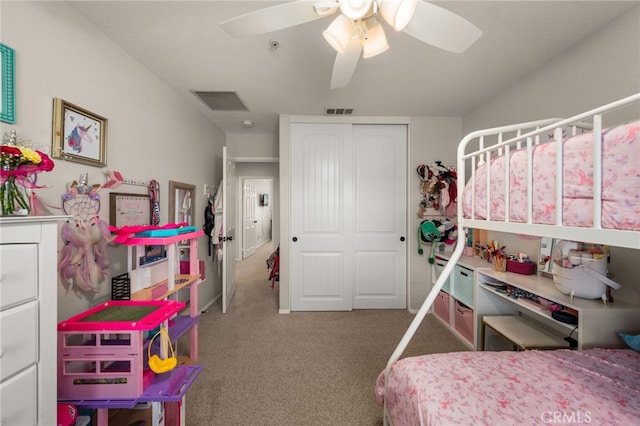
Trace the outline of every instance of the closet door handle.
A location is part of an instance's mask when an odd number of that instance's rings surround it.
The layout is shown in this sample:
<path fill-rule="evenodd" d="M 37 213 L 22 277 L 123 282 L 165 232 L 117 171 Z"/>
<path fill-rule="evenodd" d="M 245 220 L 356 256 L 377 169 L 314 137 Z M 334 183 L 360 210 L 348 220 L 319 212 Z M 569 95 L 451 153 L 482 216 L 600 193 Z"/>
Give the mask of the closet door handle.
<path fill-rule="evenodd" d="M 294 236 L 292 239 L 293 242 L 297 242 L 298 238 Z"/>
<path fill-rule="evenodd" d="M 401 242 L 404 242 L 405 241 L 405 237 L 403 236 L 401 236 L 400 239 Z"/>

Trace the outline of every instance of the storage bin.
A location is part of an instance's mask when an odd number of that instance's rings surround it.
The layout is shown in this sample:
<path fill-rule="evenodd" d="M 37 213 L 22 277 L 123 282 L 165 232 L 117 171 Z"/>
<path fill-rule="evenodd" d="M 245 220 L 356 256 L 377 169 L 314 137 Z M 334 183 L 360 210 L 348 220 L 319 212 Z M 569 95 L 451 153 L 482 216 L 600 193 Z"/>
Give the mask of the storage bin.
<path fill-rule="evenodd" d="M 464 303 L 465 305 L 473 307 L 474 305 L 474 272 L 467 268 L 457 265 L 455 267 L 455 275 L 453 281 L 453 291 L 452 295 L 458 300 Z"/>
<path fill-rule="evenodd" d="M 536 271 L 536 264 L 533 262 L 520 262 L 509 260 L 507 260 L 506 271 L 526 275 L 533 275 Z"/>
<path fill-rule="evenodd" d="M 433 313 L 443 320 L 448 324 L 450 324 L 450 317 L 449 298 L 450 298 L 449 294 L 443 291 L 440 291 L 434 302 L 433 309 Z"/>
<path fill-rule="evenodd" d="M 435 269 L 435 275 L 437 279 L 442 274 L 442 272 L 446 266 L 448 261 L 445 259 L 436 256 L 434 265 Z M 442 288 L 442 290 L 448 293 L 450 293 L 450 282 L 451 276 L 449 276 L 446 280 Z"/>
<path fill-rule="evenodd" d="M 454 326 L 455 330 L 459 332 L 470 344 L 473 344 L 473 310 L 457 300 L 455 304 L 454 321 Z"/>

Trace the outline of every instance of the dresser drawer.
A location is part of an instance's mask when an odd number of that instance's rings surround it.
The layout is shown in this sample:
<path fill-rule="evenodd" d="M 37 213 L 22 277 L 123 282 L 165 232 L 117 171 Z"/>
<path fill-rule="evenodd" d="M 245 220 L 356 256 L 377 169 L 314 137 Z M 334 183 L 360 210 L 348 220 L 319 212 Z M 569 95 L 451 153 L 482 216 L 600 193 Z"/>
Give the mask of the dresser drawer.
<path fill-rule="evenodd" d="M 38 264 L 38 246 L 35 244 L 2 244 L 0 247 L 0 309 L 4 309 L 30 300 L 34 300 L 37 296 Z"/>
<path fill-rule="evenodd" d="M 37 325 L 38 311 L 37 313 L 38 303 L 33 301 L 14 308 L 0 312 L 0 371 L 1 379 L 3 380 L 22 369 L 36 362 L 37 358 L 37 351 L 38 329 Z M 54 357 L 56 352 L 55 348 L 51 348 L 51 353 Z"/>
<path fill-rule="evenodd" d="M 0 384 L 0 421 L 2 425 L 37 425 L 37 408 L 36 379 L 37 381 L 36 367 L 34 366 Z"/>

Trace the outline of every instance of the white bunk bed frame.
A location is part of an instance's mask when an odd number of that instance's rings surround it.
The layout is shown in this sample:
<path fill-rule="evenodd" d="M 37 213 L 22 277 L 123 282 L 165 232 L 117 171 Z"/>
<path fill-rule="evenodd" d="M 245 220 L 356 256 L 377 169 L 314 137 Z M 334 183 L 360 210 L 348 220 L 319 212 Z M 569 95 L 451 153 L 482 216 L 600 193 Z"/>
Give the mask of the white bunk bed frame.
<path fill-rule="evenodd" d="M 633 95 L 566 119 L 549 119 L 481 130 L 470 133 L 461 140 L 457 152 L 457 171 L 459 183 L 457 212 L 459 235 L 465 235 L 466 228 L 487 230 L 534 236 L 551 236 L 555 238 L 604 244 L 624 248 L 640 249 L 640 231 L 605 229 L 601 228 L 601 194 L 602 178 L 601 173 L 593 173 L 593 226 L 588 228 L 562 225 L 562 208 L 556 208 L 556 225 L 532 224 L 532 147 L 540 142 L 540 138 L 553 132 L 553 138 L 556 142 L 556 206 L 562 206 L 562 155 L 563 129 L 572 128 L 574 135 L 580 129 L 591 129 L 594 136 L 594 149 L 593 163 L 594 171 L 602 168 L 602 115 L 635 102 L 640 105 L 640 93 Z M 473 180 L 477 160 L 489 162 L 493 155 L 508 154 L 513 147 L 521 147 L 524 143 L 527 151 L 528 186 L 527 201 L 528 223 L 509 222 L 508 199 L 510 179 L 506 179 L 505 219 L 500 221 L 491 220 L 488 210 L 488 220 L 464 218 L 463 206 L 467 161 L 471 161 L 471 180 Z M 389 374 L 394 364 L 399 359 L 432 306 L 444 284 L 451 274 L 462 253 L 466 243 L 465 238 L 458 238 L 455 248 L 447 264 L 389 359 L 385 369 L 385 384 L 389 382 Z M 478 141 L 478 149 L 467 153 L 471 141 Z M 385 401 L 384 412 L 384 424 L 388 425 L 390 421 Z M 485 148 L 485 138 L 491 138 L 497 142 Z M 487 202 L 490 196 L 489 185 L 490 173 L 487 173 Z M 509 169 L 508 163 L 505 167 L 505 174 L 508 178 Z"/>

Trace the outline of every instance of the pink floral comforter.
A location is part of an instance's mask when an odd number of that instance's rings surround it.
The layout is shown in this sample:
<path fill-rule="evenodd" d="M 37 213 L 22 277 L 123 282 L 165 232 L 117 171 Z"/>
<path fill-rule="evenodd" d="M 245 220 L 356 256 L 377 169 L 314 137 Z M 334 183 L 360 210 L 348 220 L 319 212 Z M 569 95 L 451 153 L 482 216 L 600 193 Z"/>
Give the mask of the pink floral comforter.
<path fill-rule="evenodd" d="M 379 404 L 386 402 L 393 426 L 418 425 L 514 425 L 559 424 L 629 425 L 638 423 L 640 416 L 640 354 L 630 349 L 590 349 L 582 351 L 560 350 L 550 351 L 498 352 L 461 352 L 429 355 L 402 359 L 395 364 L 390 374 L 388 387 L 384 388 L 384 372 L 377 378 L 376 395 Z"/>
<path fill-rule="evenodd" d="M 640 120 L 603 131 L 602 176 L 602 228 L 609 229 L 640 230 Z M 563 225 L 588 227 L 593 225 L 593 134 L 585 133 L 567 139 L 563 145 Z M 549 142 L 535 147 L 533 154 L 533 201 L 532 222 L 542 224 L 554 224 L 556 211 L 555 188 L 556 142 Z M 527 159 L 525 150 L 515 150 L 509 156 L 510 177 L 509 216 L 511 222 L 527 222 Z M 490 169 L 490 208 L 491 220 L 505 220 L 505 156 L 492 157 Z M 486 163 L 476 168 L 474 214 L 477 219 L 487 219 Z M 471 218 L 471 185 L 468 181 L 463 194 L 464 217 Z"/>

